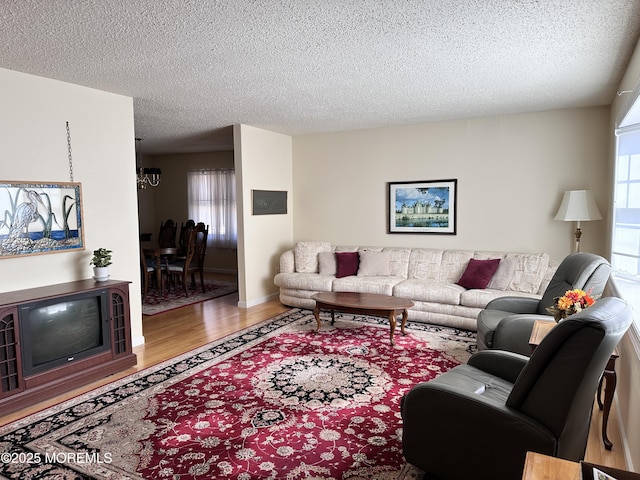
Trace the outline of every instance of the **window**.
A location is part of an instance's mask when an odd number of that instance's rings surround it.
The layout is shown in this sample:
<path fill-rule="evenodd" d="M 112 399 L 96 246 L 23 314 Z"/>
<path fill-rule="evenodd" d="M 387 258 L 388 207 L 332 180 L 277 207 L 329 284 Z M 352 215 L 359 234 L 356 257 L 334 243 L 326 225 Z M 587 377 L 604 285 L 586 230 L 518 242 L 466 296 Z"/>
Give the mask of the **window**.
<path fill-rule="evenodd" d="M 614 206 L 611 261 L 616 285 L 622 296 L 634 307 L 634 322 L 638 339 L 640 336 L 640 128 L 626 128 L 618 131 L 614 191 Z"/>
<path fill-rule="evenodd" d="M 203 170 L 189 171 L 187 176 L 188 186 L 188 216 L 198 222 L 202 222 L 209 226 L 208 245 L 223 248 L 237 248 L 237 219 L 235 174 L 234 170 L 223 169 L 225 170 Z"/>
<path fill-rule="evenodd" d="M 640 280 L 639 274 L 640 248 L 640 131 L 619 135 L 618 140 L 618 152 L 616 166 L 614 227 L 613 250 L 612 254 L 618 271 L 626 276 Z"/>

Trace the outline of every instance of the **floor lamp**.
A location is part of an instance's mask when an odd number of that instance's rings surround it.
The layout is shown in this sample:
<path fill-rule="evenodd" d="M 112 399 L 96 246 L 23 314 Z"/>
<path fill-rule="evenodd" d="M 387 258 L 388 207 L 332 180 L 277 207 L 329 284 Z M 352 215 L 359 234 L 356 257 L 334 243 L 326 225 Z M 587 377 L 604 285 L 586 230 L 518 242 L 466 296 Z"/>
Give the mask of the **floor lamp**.
<path fill-rule="evenodd" d="M 580 222 L 585 221 L 600 220 L 602 217 L 595 202 L 592 192 L 588 190 L 576 190 L 565 192 L 559 209 L 554 220 L 567 221 L 577 221 L 577 226 L 575 232 L 575 252 L 580 252 L 580 238 L 582 233 L 580 229 Z"/>

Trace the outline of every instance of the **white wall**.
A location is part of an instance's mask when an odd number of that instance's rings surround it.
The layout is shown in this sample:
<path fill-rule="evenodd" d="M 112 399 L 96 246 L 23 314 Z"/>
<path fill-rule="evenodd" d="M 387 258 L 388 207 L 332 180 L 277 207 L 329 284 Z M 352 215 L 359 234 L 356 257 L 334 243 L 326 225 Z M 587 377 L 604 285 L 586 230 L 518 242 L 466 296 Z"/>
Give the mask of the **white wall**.
<path fill-rule="evenodd" d="M 601 107 L 482 118 L 349 132 L 299 136 L 293 138 L 294 178 L 294 240 L 326 240 L 335 244 L 485 249 L 510 251 L 547 252 L 559 261 L 573 250 L 575 223 L 553 221 L 565 189 L 592 189 L 604 216 L 608 211 L 609 184 L 608 180 L 609 108 Z M 458 179 L 457 235 L 387 234 L 387 182 L 451 179 Z M 605 255 L 606 221 L 582 223 L 583 236 L 582 249 Z"/>
<path fill-rule="evenodd" d="M 273 283 L 281 252 L 291 247 L 293 241 L 292 164 L 292 139 L 288 136 L 245 125 L 235 125 L 234 130 L 234 143 L 235 163 L 238 199 L 238 256 L 239 306 L 246 307 L 261 303 L 270 297 L 274 297 L 277 290 Z M 288 192 L 287 214 L 275 215 L 252 215 L 252 190 L 276 190 Z"/>
<path fill-rule="evenodd" d="M 111 278 L 132 281 L 130 288 L 132 333 L 135 343 L 143 342 L 139 268 L 139 251 L 135 175 L 133 102 L 131 98 L 0 68 L 0 143 L 3 157 L 0 169 L 0 180 L 69 182 L 69 173 L 66 122 L 70 123 L 71 133 L 74 181 L 82 184 L 82 192 L 85 250 L 0 259 L 0 291 L 5 292 L 90 278 L 93 274 L 89 262 L 92 250 L 103 246 L 113 250 L 113 264 L 110 268 Z"/>

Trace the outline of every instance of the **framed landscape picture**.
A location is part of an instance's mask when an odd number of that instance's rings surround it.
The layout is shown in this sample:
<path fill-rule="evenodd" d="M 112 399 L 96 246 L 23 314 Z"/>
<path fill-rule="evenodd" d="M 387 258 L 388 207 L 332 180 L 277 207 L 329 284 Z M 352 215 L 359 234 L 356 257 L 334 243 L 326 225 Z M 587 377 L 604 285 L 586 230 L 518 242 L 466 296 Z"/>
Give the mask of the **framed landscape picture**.
<path fill-rule="evenodd" d="M 389 233 L 412 233 L 435 234 L 456 234 L 456 213 L 457 179 L 441 180 L 409 182 L 388 182 L 389 217 L 388 221 Z"/>
<path fill-rule="evenodd" d="M 0 180 L 0 258 L 59 252 L 79 249 L 84 250 L 82 216 L 81 189 L 80 183 L 22 182 L 4 181 Z"/>

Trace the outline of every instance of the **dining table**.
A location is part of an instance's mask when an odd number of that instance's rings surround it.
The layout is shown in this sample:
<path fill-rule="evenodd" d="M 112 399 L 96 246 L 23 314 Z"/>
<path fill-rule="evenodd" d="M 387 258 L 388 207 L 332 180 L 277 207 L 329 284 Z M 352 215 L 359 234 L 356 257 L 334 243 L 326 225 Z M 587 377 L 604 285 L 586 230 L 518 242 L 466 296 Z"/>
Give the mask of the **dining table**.
<path fill-rule="evenodd" d="M 170 258 L 174 258 L 180 253 L 181 249 L 177 247 L 158 247 L 154 248 L 144 248 L 143 251 L 146 256 L 154 257 L 155 263 L 155 269 L 157 289 L 162 292 L 162 267 L 163 261 L 167 262 Z"/>

